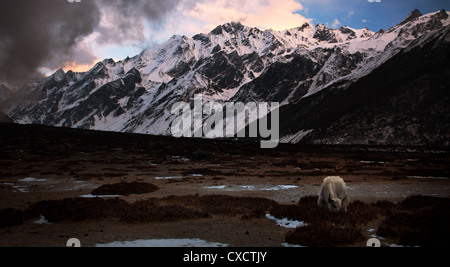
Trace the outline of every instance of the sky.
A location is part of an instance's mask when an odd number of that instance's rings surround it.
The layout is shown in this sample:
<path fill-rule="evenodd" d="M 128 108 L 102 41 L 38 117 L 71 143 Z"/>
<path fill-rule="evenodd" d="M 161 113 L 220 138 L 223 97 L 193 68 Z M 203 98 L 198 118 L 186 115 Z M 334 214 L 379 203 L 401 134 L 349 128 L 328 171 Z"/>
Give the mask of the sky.
<path fill-rule="evenodd" d="M 337 28 L 345 25 L 357 29 L 366 27 L 373 31 L 386 29 L 399 23 L 416 7 L 424 14 L 444 9 L 450 11 L 450 1 L 446 0 L 249 0 L 245 1 L 239 0 L 82 0 L 78 3 L 65 0 L 0 0 L 0 83 L 13 84 L 36 72 L 42 72 L 47 75 L 59 68 L 66 70 L 85 71 L 89 69 L 97 62 L 106 58 L 119 60 L 139 54 L 142 50 L 163 43 L 173 35 L 185 35 L 190 37 L 196 34 L 209 32 L 217 26 L 232 21 L 238 21 L 247 26 L 265 29 L 283 30 L 300 26 L 306 22 L 324 24 L 331 28 Z"/>
<path fill-rule="evenodd" d="M 379 0 L 380 2 L 365 0 L 300 0 L 304 8 L 297 13 L 309 18 L 313 18 L 313 24 L 320 23 L 333 27 L 347 26 L 358 29 L 366 27 L 375 32 L 381 29 L 385 30 L 399 23 L 410 13 L 415 9 L 419 9 L 424 14 L 438 11 L 441 9 L 450 10 L 450 1 L 444 0 Z"/>

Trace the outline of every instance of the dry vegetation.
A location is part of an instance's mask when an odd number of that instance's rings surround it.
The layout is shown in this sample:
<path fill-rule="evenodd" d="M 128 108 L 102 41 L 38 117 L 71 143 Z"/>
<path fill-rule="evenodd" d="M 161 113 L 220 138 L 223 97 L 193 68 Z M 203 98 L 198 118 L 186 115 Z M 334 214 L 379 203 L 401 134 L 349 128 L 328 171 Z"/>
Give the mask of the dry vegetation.
<path fill-rule="evenodd" d="M 449 234 L 447 223 L 450 218 L 450 199 L 420 196 L 409 197 L 397 204 L 387 201 L 380 201 L 370 204 L 359 201 L 353 201 L 346 212 L 332 213 L 316 204 L 317 196 L 302 197 L 296 205 L 281 205 L 274 201 L 263 198 L 243 197 L 235 197 L 224 195 L 209 195 L 205 196 L 171 196 L 163 198 L 152 198 L 129 203 L 118 198 L 109 199 L 95 198 L 75 198 L 51 201 L 42 201 L 32 205 L 26 211 L 10 209 L 0 210 L 0 217 L 1 227 L 20 225 L 25 221 L 43 216 L 50 222 L 54 223 L 63 222 L 75 222 L 110 219 L 115 219 L 128 224 L 138 223 L 161 222 L 202 218 L 211 218 L 216 215 L 237 216 L 244 220 L 255 218 L 262 218 L 268 213 L 278 218 L 285 218 L 307 222 L 307 226 L 298 227 L 286 235 L 285 239 L 287 243 L 305 246 L 332 246 L 351 245 L 366 240 L 364 232 L 368 223 L 375 220 L 381 221 L 375 234 L 396 240 L 397 244 L 412 246 L 446 246 L 450 245 L 448 238 Z"/>

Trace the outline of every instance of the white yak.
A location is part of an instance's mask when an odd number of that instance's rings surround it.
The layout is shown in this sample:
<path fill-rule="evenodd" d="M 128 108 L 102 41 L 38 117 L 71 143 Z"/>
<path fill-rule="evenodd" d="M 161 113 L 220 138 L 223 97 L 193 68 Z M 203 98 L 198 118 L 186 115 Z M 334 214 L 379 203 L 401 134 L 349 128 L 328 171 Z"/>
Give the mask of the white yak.
<path fill-rule="evenodd" d="M 350 199 L 347 193 L 347 187 L 343 179 L 337 176 L 332 176 L 324 178 L 324 179 L 320 189 L 318 203 L 318 205 L 323 206 L 328 206 L 328 209 L 333 212 L 338 212 L 343 206 L 344 211 L 347 211 L 347 207 L 350 203 Z"/>

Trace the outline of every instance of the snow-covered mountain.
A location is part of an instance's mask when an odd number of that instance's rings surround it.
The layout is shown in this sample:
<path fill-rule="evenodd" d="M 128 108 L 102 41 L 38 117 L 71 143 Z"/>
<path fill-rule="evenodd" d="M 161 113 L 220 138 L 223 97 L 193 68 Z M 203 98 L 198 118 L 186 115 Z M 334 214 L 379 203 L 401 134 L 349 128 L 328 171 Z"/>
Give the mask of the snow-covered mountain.
<path fill-rule="evenodd" d="M 331 83 L 318 93 L 303 98 L 296 103 L 284 106 L 280 112 L 282 142 L 293 143 L 388 145 L 397 145 L 446 147 L 450 146 L 450 64 L 450 27 L 447 23 L 435 29 L 434 25 L 440 25 L 438 19 L 442 18 L 449 19 L 443 12 L 418 17 L 386 31 L 387 33 L 400 32 L 411 40 L 407 46 L 402 48 L 387 47 L 386 51 L 396 54 L 386 59 L 382 53 L 378 58 L 383 64 L 373 60 L 379 67 L 368 72 L 357 80 L 351 81 L 361 73 L 356 72 Z M 417 32 L 422 29 L 432 29 L 423 34 Z M 410 38 L 414 34 L 418 38 Z"/>
<path fill-rule="evenodd" d="M 142 51 L 139 55 L 116 62 L 110 58 L 98 63 L 88 72 L 80 73 L 58 71 L 33 86 L 33 100 L 7 112 L 14 121 L 20 123 L 31 123 L 101 130 L 169 135 L 171 122 L 176 117 L 170 113 L 171 106 L 178 101 L 193 101 L 193 94 L 202 93 L 206 99 L 225 102 L 230 101 L 242 101 L 279 102 L 284 106 L 293 107 L 298 103 L 303 102 L 322 91 L 346 89 L 381 66 L 400 53 L 404 53 L 411 46 L 420 46 L 419 40 L 423 43 L 450 24 L 449 13 L 443 10 L 424 15 L 415 9 L 403 22 L 387 30 L 374 33 L 367 29 L 353 29 L 345 26 L 337 29 L 330 29 L 323 25 L 304 24 L 299 27 L 282 31 L 261 30 L 233 22 L 219 26 L 210 32 L 196 35 L 191 38 L 184 36 L 174 36 L 160 46 Z M 315 129 L 282 129 L 285 142 L 296 142 Z"/>

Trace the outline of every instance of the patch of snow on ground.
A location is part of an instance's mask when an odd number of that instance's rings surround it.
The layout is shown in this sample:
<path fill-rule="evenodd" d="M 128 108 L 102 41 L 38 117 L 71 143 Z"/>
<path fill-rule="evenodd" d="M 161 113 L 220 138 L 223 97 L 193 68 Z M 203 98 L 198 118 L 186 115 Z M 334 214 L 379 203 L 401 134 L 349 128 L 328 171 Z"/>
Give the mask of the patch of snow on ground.
<path fill-rule="evenodd" d="M 292 185 L 220 185 L 216 186 L 206 186 L 203 188 L 208 189 L 222 189 L 225 191 L 271 191 L 286 190 L 291 189 L 298 188 L 298 186 Z"/>
<path fill-rule="evenodd" d="M 307 226 L 308 224 L 303 221 L 294 220 L 290 220 L 286 218 L 280 219 L 277 218 L 269 214 L 266 214 L 266 218 L 270 219 L 271 220 L 275 220 L 278 226 L 284 227 L 287 228 L 294 228 Z"/>
<path fill-rule="evenodd" d="M 115 197 L 119 197 L 122 195 L 97 195 L 88 194 L 84 195 L 80 195 L 81 198 L 98 198 L 96 197 L 102 198 Z"/>
<path fill-rule="evenodd" d="M 203 188 L 210 189 L 225 189 L 226 185 L 221 185 L 217 186 L 206 186 Z"/>
<path fill-rule="evenodd" d="M 444 177 L 428 176 L 407 176 L 407 178 L 422 179 L 450 179 L 449 177 Z"/>
<path fill-rule="evenodd" d="M 298 186 L 290 185 L 277 185 L 277 186 L 261 189 L 262 190 L 272 191 L 273 190 L 284 190 L 298 188 Z"/>
<path fill-rule="evenodd" d="M 305 246 L 297 245 L 286 243 L 284 243 L 280 244 L 284 247 L 307 247 Z"/>
<path fill-rule="evenodd" d="M 181 176 L 167 176 L 163 177 L 156 177 L 154 178 L 158 180 L 165 179 L 178 179 L 183 177 Z"/>
<path fill-rule="evenodd" d="M 41 215 L 39 220 L 34 221 L 34 223 L 39 224 L 52 224 L 50 223 L 49 223 L 47 219 L 43 216 Z"/>
<path fill-rule="evenodd" d="M 49 181 L 46 179 L 39 179 L 31 177 L 26 177 L 28 178 L 25 178 L 17 181 L 22 182 L 40 182 Z"/>
<path fill-rule="evenodd" d="M 99 185 L 94 183 L 85 181 L 78 180 L 74 178 L 59 178 L 39 179 L 32 177 L 27 177 L 16 181 L 18 182 L 10 183 L 2 183 L 2 184 L 11 186 L 15 191 L 13 192 L 20 192 L 24 193 L 33 192 L 54 192 L 71 191 L 83 189 L 88 188 L 94 188 Z"/>

